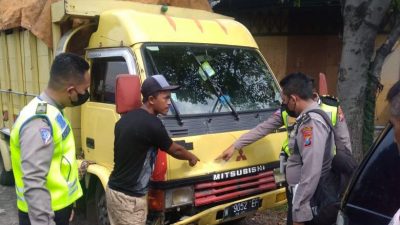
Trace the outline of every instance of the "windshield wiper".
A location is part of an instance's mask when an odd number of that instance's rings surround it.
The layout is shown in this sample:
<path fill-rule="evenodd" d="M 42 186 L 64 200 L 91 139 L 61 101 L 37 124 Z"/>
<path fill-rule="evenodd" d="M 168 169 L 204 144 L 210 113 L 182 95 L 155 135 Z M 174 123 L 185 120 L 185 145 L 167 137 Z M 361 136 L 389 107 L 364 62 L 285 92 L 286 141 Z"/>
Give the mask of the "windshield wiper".
<path fill-rule="evenodd" d="M 179 125 L 182 126 L 183 124 L 183 122 L 179 111 L 173 99 L 171 97 L 170 102 L 171 100 L 171 104 L 174 110 L 175 117 Z M 152 65 L 153 69 L 156 73 L 156 74 L 160 74 L 157 68 L 153 58 L 148 49 L 146 49 L 146 52 L 149 57 L 151 65 Z"/>
<path fill-rule="evenodd" d="M 217 96 L 219 102 L 220 100 L 221 104 L 225 104 L 221 100 L 224 99 L 225 103 L 227 104 L 235 118 L 235 120 L 239 120 L 239 116 L 237 112 L 234 108 L 230 102 L 223 93 L 220 87 L 211 80 L 211 76 L 205 70 L 202 66 L 201 62 L 197 59 L 193 52 L 192 53 L 189 49 L 188 52 L 188 53 L 193 56 L 193 57 L 198 64 L 201 69 L 205 75 L 208 79 L 205 79 L 209 81 L 213 89 L 215 95 Z"/>

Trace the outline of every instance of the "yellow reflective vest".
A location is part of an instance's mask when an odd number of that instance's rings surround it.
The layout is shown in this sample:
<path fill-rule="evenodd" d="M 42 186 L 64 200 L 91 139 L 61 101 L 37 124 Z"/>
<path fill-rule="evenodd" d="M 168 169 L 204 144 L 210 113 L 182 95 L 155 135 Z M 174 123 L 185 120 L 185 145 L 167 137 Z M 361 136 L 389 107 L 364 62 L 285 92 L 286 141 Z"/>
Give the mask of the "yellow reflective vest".
<path fill-rule="evenodd" d="M 21 129 L 26 123 L 35 118 L 42 118 L 47 120 L 50 124 L 54 148 L 52 159 L 46 180 L 45 186 L 49 192 L 51 197 L 51 205 L 53 212 L 62 209 L 72 204 L 82 196 L 82 190 L 78 178 L 78 169 L 76 160 L 74 139 L 71 127 L 69 121 L 65 118 L 60 110 L 54 106 L 50 105 L 36 97 L 21 111 L 15 123 L 11 132 L 11 145 L 10 143 L 11 152 L 12 166 L 14 174 L 18 209 L 24 212 L 28 212 L 28 205 L 24 197 L 24 193 L 23 172 L 21 163 L 20 134 Z"/>
<path fill-rule="evenodd" d="M 333 126 L 335 126 L 337 121 L 338 109 L 339 104 L 337 100 L 330 96 L 320 96 L 321 101 L 319 105 L 321 109 L 327 113 L 331 120 Z M 289 141 L 289 130 L 288 117 L 289 117 L 286 111 L 281 111 L 281 115 L 283 123 L 287 131 L 287 136 L 282 146 L 282 151 L 284 151 L 288 157 L 289 155 L 290 157 L 290 153 L 288 145 Z"/>

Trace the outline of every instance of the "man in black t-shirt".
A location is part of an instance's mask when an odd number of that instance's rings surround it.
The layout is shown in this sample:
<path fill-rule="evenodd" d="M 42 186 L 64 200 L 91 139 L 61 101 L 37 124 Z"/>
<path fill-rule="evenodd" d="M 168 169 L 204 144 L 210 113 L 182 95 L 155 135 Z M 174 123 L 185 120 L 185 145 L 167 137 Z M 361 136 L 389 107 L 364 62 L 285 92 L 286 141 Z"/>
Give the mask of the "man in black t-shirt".
<path fill-rule="evenodd" d="M 158 149 L 166 152 L 175 158 L 183 160 L 188 160 L 190 166 L 194 166 L 199 160 L 195 155 L 188 151 L 182 146 L 172 141 L 160 119 L 156 116 L 159 114 L 166 115 L 169 110 L 171 91 L 179 88 L 179 86 L 170 86 L 163 75 L 155 75 L 146 79 L 143 83 L 141 90 L 143 97 L 143 103 L 142 107 L 131 111 L 122 116 L 115 126 L 114 155 L 114 169 L 111 173 L 106 191 L 106 196 L 108 213 L 111 225 L 134 224 L 145 224 L 147 215 L 147 202 L 145 196 L 155 161 Z"/>

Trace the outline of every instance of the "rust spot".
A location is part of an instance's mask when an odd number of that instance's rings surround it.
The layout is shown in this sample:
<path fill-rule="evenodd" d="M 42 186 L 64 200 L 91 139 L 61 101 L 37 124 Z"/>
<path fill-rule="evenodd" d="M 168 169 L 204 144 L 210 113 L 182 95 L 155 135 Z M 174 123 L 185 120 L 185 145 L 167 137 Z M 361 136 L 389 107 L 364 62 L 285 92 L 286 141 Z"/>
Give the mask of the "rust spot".
<path fill-rule="evenodd" d="M 6 110 L 7 111 L 3 111 L 3 121 L 8 121 L 9 119 L 8 115 L 8 111 Z"/>
<path fill-rule="evenodd" d="M 197 19 L 193 19 L 195 22 L 197 26 L 201 31 L 203 34 L 203 28 L 201 24 Z"/>
<path fill-rule="evenodd" d="M 216 23 L 218 23 L 221 28 L 222 28 L 226 35 L 227 34 L 228 34 L 226 27 L 221 23 L 219 22 L 221 21 L 216 20 L 215 19 Z"/>
<path fill-rule="evenodd" d="M 165 15 L 166 18 L 169 23 L 173 28 L 176 32 L 176 24 L 174 20 L 170 17 L 167 15 Z"/>

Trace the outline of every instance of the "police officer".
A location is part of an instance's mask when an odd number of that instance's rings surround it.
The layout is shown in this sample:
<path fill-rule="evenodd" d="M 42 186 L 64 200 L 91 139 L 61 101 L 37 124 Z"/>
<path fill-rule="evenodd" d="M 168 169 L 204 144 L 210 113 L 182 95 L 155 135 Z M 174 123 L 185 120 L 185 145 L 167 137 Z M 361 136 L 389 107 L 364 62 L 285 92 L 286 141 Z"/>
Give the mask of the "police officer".
<path fill-rule="evenodd" d="M 289 205 L 292 204 L 292 219 L 294 225 L 305 224 L 313 219 L 313 212 L 311 208 L 311 200 L 316 190 L 321 178 L 326 176 L 330 172 L 332 159 L 334 155 L 333 151 L 334 147 L 334 135 L 329 126 L 321 115 L 313 112 L 307 113 L 308 111 L 319 108 L 318 104 L 312 98 L 313 93 L 311 80 L 305 75 L 300 73 L 287 75 L 280 83 L 283 90 L 283 101 L 282 106 L 287 112 L 289 116 L 296 118 L 296 122 L 294 128 L 291 132 L 288 146 L 290 153 L 286 169 L 286 178 L 290 195 L 288 201 Z"/>
<path fill-rule="evenodd" d="M 224 151 L 217 159 L 221 158 L 227 161 L 231 158 L 235 150 L 241 149 L 255 142 L 273 132 L 280 127 L 285 126 L 287 130 L 287 138 L 283 144 L 281 155 L 284 154 L 284 161 L 286 161 L 290 154 L 288 145 L 289 139 L 289 131 L 294 128 L 289 124 L 288 113 L 283 109 L 279 109 L 266 120 L 242 136 Z M 325 111 L 330 117 L 335 130 L 335 141 L 336 149 L 351 153 L 352 152 L 351 148 L 350 137 L 345 118 L 342 109 L 340 108 L 338 100 L 329 96 L 319 96 L 314 92 L 313 99 L 319 104 L 321 109 Z M 287 225 L 292 224 L 291 218 L 287 218 Z M 309 81 L 313 84 L 313 79 Z M 280 162 L 285 164 L 285 162 Z"/>
<path fill-rule="evenodd" d="M 234 143 L 223 152 L 217 159 L 221 158 L 225 160 L 229 160 L 232 156 L 235 150 L 239 150 L 248 145 L 251 144 L 260 139 L 284 125 L 288 130 L 292 130 L 293 126 L 289 126 L 288 119 L 288 114 L 286 110 L 279 109 L 265 121 L 254 128 L 247 133 L 243 135 Z M 343 113 L 338 104 L 337 100 L 331 97 L 327 96 L 322 96 L 320 97 L 314 93 L 314 101 L 318 102 L 322 109 L 331 117 L 335 130 L 338 135 L 335 135 L 335 143 L 337 148 L 346 151 L 351 152 L 351 146 L 349 134 L 346 122 Z M 288 131 L 287 139 L 283 145 L 282 149 L 287 159 L 290 154 L 288 146 L 289 134 Z M 287 224 L 292 224 L 291 217 L 291 213 L 288 213 L 288 217 Z M 310 84 L 313 85 L 313 80 L 309 78 Z M 290 195 L 289 190 L 286 194 Z"/>
<path fill-rule="evenodd" d="M 90 83 L 89 66 L 85 60 L 75 54 L 63 53 L 55 57 L 50 72 L 50 77 L 47 88 L 40 95 L 29 102 L 21 111 L 11 131 L 11 147 L 12 167 L 14 172 L 19 220 L 19 225 L 37 225 L 50 224 L 65 225 L 69 223 L 73 203 L 83 195 L 78 178 L 78 171 L 75 153 L 75 145 L 71 125 L 63 113 L 63 108 L 81 105 L 89 98 L 88 88 Z"/>

